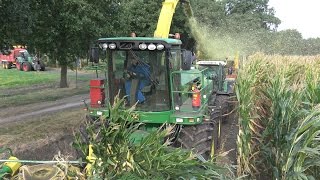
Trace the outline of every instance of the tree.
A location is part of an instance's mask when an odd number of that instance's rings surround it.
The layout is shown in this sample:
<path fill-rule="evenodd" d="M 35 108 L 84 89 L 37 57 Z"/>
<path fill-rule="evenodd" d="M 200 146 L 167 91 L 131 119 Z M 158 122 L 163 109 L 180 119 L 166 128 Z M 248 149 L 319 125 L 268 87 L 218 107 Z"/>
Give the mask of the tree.
<path fill-rule="evenodd" d="M 275 16 L 274 9 L 268 6 L 268 0 L 249 0 L 251 1 L 245 0 L 224 0 L 225 4 L 225 12 L 227 16 L 228 21 L 227 26 L 231 25 L 231 27 L 237 30 L 253 30 L 262 28 L 268 30 L 275 30 L 281 21 Z"/>
<path fill-rule="evenodd" d="M 4 0 L 0 0 L 0 35 L 1 33 L 0 40 L 0 49 L 8 49 L 12 45 L 18 45 L 16 44 L 24 45 L 28 44 L 30 35 L 32 31 L 31 27 L 33 22 L 32 21 L 30 13 L 30 6 L 31 2 L 27 0 L 15 1 Z"/>
<path fill-rule="evenodd" d="M 35 23 L 33 27 L 34 32 L 32 37 L 34 41 L 32 45 L 42 52 L 50 53 L 58 61 L 61 68 L 61 72 L 60 87 L 68 87 L 67 80 L 67 66 L 74 61 L 77 56 L 86 56 L 86 52 L 88 51 L 90 44 L 102 34 L 106 35 L 107 34 L 102 32 L 107 32 L 110 34 L 115 31 L 113 27 L 115 21 L 113 18 L 114 10 L 117 9 L 117 2 L 110 0 L 106 1 L 72 0 L 33 0 L 32 6 L 33 16 Z"/>
<path fill-rule="evenodd" d="M 307 39 L 304 39 L 302 42 L 301 46 L 302 46 L 301 50 L 303 55 L 319 55 L 320 53 L 320 38 L 311 38 Z"/>
<path fill-rule="evenodd" d="M 303 39 L 301 33 L 294 29 L 290 29 L 288 30 L 280 31 L 276 33 L 275 34 L 272 44 L 273 44 L 273 53 L 285 55 L 298 55 L 302 53 L 301 49 L 303 41 Z"/>

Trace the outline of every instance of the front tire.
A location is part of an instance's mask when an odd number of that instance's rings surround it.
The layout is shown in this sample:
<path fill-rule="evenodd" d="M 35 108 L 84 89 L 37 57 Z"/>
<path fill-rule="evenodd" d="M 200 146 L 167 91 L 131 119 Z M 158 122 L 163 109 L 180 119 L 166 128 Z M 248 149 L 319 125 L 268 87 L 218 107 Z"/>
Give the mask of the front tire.
<path fill-rule="evenodd" d="M 23 71 L 25 71 L 26 72 L 31 70 L 31 64 L 28 62 L 24 62 L 22 65 Z"/>
<path fill-rule="evenodd" d="M 187 149 L 193 149 L 193 151 L 199 155 L 201 155 L 204 159 L 208 160 L 213 157 L 214 154 L 216 154 L 216 150 L 219 148 L 218 126 L 214 121 L 210 120 L 210 121 L 203 122 L 203 124 L 183 126 L 175 144 L 175 146 Z"/>
<path fill-rule="evenodd" d="M 219 111 L 221 115 L 222 124 L 223 123 L 227 123 L 228 117 L 227 119 L 228 114 L 230 111 L 228 101 L 230 97 L 227 95 L 217 95 L 215 100 L 214 102 L 215 110 Z"/>

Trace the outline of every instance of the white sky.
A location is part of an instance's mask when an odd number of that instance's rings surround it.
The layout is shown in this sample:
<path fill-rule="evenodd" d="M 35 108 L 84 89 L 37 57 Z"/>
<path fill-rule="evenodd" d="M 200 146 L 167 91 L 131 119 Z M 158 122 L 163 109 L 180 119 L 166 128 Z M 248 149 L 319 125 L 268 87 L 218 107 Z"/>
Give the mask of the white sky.
<path fill-rule="evenodd" d="M 320 0 L 269 0 L 269 6 L 274 7 L 276 14 L 275 14 L 281 21 L 281 23 L 277 30 L 292 29 L 297 29 L 301 33 L 304 38 L 313 38 L 320 37 L 320 25 L 319 21 L 320 15 Z"/>

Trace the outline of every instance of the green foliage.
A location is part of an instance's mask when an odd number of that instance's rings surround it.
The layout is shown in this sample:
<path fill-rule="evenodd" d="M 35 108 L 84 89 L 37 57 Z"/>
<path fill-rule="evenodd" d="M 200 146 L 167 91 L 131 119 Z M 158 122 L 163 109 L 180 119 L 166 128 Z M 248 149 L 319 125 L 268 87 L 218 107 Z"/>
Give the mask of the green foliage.
<path fill-rule="evenodd" d="M 313 57 L 309 59 L 298 57 L 275 57 L 256 55 L 245 62 L 239 72 L 236 91 L 239 102 L 240 130 L 238 141 L 239 163 L 239 174 L 250 174 L 253 178 L 266 177 L 273 179 L 318 179 L 320 167 L 319 161 L 320 145 L 319 137 L 320 133 L 320 125 L 319 116 L 320 110 L 318 106 L 319 100 L 318 93 L 320 89 L 318 85 L 319 81 L 319 63 L 317 63 L 318 57 Z"/>
<path fill-rule="evenodd" d="M 132 32 L 135 32 L 137 35 L 142 37 L 146 36 L 148 37 L 152 37 L 154 32 L 156 28 L 158 18 L 160 13 L 161 5 L 162 0 L 151 1 L 143 0 L 137 0 L 133 1 L 129 1 L 121 5 L 123 10 L 121 16 L 120 20 L 123 27 L 125 31 L 121 32 L 127 36 Z"/>
<path fill-rule="evenodd" d="M 31 13 L 32 13 L 30 9 L 31 2 L 27 0 L 17 1 L 2 0 L 1 2 L 0 0 L 0 25 L 1 23 L 0 30 L 0 47 L 14 45 L 19 44 L 26 45 L 29 39 L 30 41 L 29 36 L 33 33 L 32 30 L 32 22 L 33 24 Z"/>
<path fill-rule="evenodd" d="M 119 99 L 116 96 L 115 102 L 110 109 L 110 118 L 101 118 L 95 121 L 88 122 L 86 129 L 89 138 L 89 143 L 93 145 L 94 153 L 97 159 L 93 165 L 93 178 L 100 179 L 117 179 L 122 178 L 124 179 L 133 178 L 137 179 L 146 177 L 154 179 L 174 179 L 183 178 L 190 179 L 194 178 L 205 179 L 216 179 L 227 178 L 232 174 L 228 169 L 209 162 L 200 162 L 191 151 L 174 148 L 169 147 L 170 141 L 164 139 L 170 134 L 173 127 L 163 128 L 151 133 L 142 139 L 140 143 L 135 143 L 131 138 L 133 133 L 141 133 L 139 127 L 143 125 L 134 120 L 134 107 L 124 110 L 124 99 Z M 78 137 L 77 145 L 82 148 L 85 154 L 88 147 L 87 144 L 80 142 L 80 137 Z"/>

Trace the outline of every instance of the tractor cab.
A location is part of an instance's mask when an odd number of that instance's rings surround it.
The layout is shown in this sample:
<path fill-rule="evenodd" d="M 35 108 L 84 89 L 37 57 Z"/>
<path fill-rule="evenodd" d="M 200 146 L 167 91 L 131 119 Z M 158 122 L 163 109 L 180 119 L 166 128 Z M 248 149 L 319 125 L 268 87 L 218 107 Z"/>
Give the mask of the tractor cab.
<path fill-rule="evenodd" d="M 215 82 L 217 82 L 213 84 L 213 92 L 220 94 L 228 95 L 234 93 L 233 86 L 234 88 L 235 79 L 230 77 L 229 76 L 229 70 L 226 61 L 216 60 L 200 60 L 195 64 L 197 64 L 199 69 L 206 69 L 206 68 L 210 69 L 209 74 L 206 75 Z"/>
<path fill-rule="evenodd" d="M 144 122 L 155 123 L 162 123 L 166 122 L 177 123 L 201 123 L 206 106 L 205 105 L 212 91 L 212 80 L 205 77 L 208 69 L 199 70 L 191 68 L 192 63 L 195 59 L 192 52 L 180 49 L 181 41 L 177 39 L 161 38 L 129 37 L 125 38 L 102 38 L 97 41 L 97 46 L 91 49 L 90 57 L 91 61 L 97 64 L 101 61 L 105 62 L 106 72 L 106 78 L 93 79 L 90 83 L 90 103 L 89 112 L 92 117 L 98 117 L 102 115 L 108 115 L 108 104 L 113 102 L 115 96 L 119 94 L 120 98 L 125 98 L 127 107 L 136 106 L 135 110 L 141 115 L 140 120 Z"/>
<path fill-rule="evenodd" d="M 100 51 L 96 55 L 101 54 L 106 57 L 105 61 L 106 65 L 107 75 L 104 81 L 105 86 L 106 98 L 108 101 L 113 102 L 115 96 L 119 94 L 120 98 L 126 97 L 126 105 L 131 106 L 136 105 L 136 110 L 147 112 L 150 111 L 170 111 L 170 100 L 169 77 L 170 66 L 175 66 L 176 62 L 181 60 L 178 56 L 180 53 L 180 40 L 167 41 L 155 40 L 152 38 L 130 38 L 126 40 L 119 38 L 98 39 L 99 48 L 95 48 L 96 52 L 98 50 Z M 91 105 L 103 107 L 105 104 L 91 101 Z M 173 49 L 175 46 L 178 49 Z M 172 49 L 171 52 L 167 49 Z"/>

